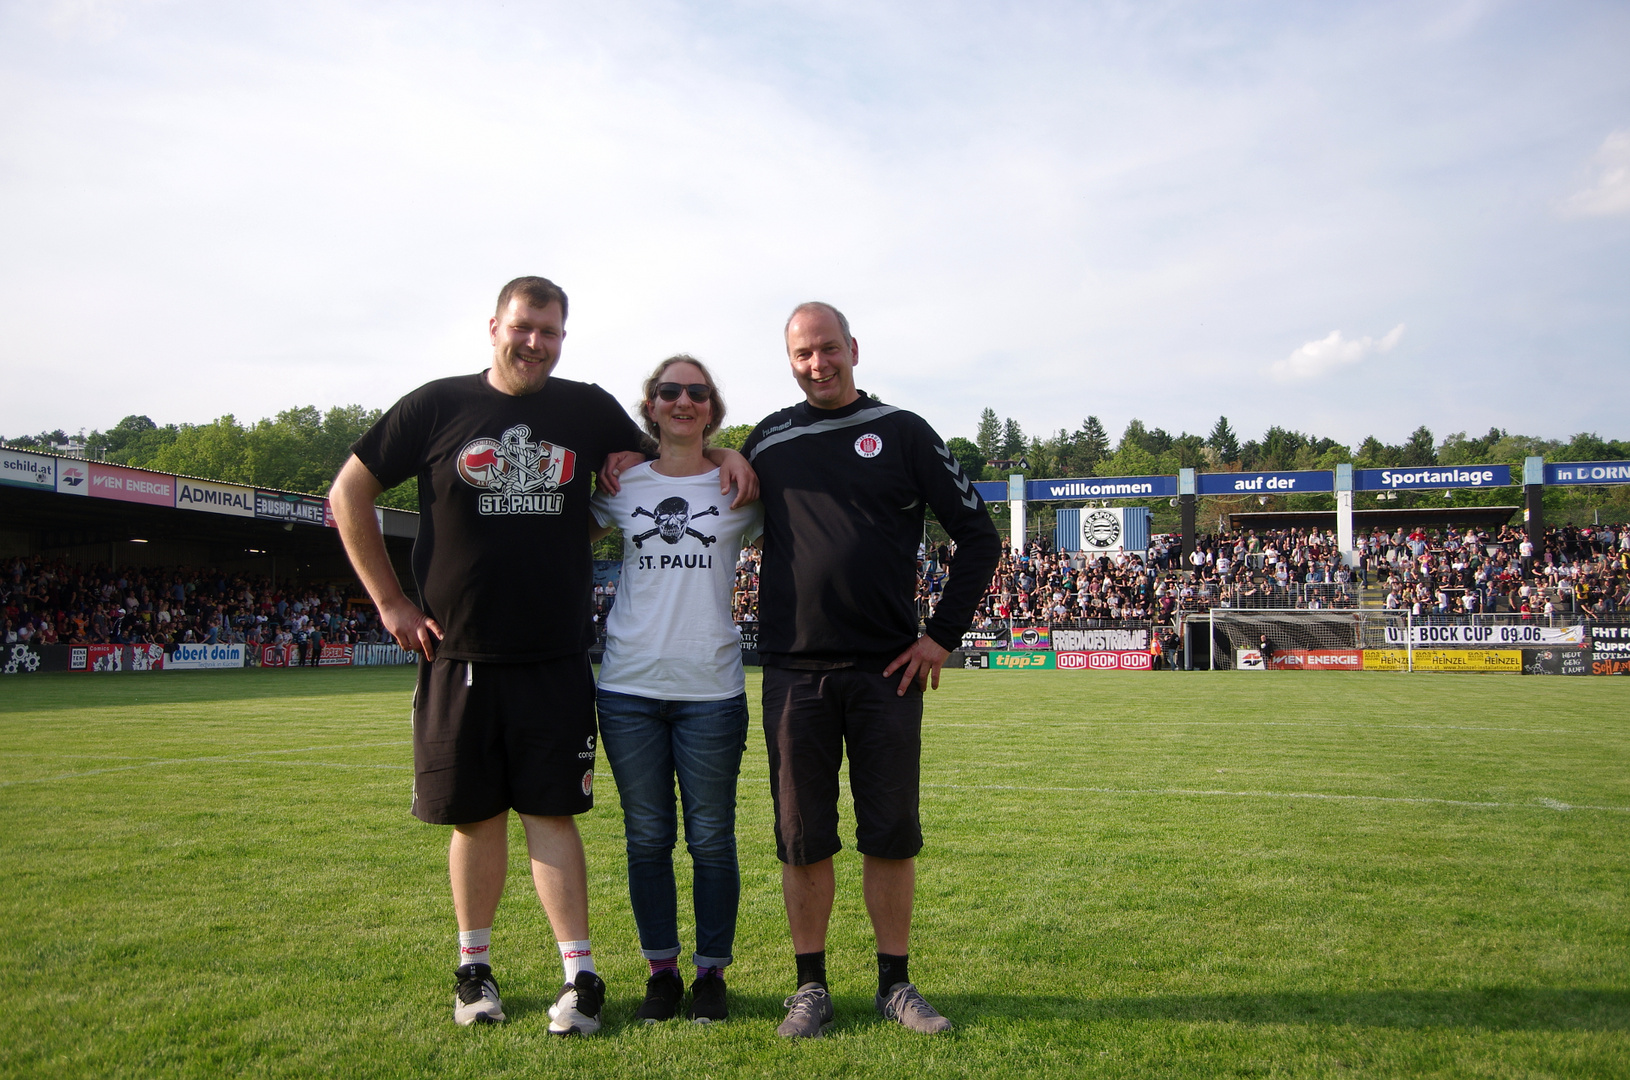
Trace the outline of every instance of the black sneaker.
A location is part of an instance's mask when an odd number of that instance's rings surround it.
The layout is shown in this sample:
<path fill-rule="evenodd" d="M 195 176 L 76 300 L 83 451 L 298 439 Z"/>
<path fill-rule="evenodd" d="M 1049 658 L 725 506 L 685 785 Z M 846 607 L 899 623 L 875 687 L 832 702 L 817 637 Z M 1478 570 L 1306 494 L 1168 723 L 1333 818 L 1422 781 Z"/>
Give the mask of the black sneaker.
<path fill-rule="evenodd" d="M 707 970 L 694 981 L 691 988 L 692 1001 L 686 1016 L 693 1022 L 703 1024 L 725 1020 L 728 1016 L 725 981 L 720 970 L 715 967 Z"/>
<path fill-rule="evenodd" d="M 636 1011 L 635 1018 L 649 1024 L 674 1019 L 684 995 L 684 986 L 682 978 L 676 970 L 666 969 L 651 974 L 647 981 L 645 998 Z"/>
<path fill-rule="evenodd" d="M 457 968 L 454 1021 L 462 1026 L 502 1023 L 506 1018 L 502 1010 L 497 984 L 487 964 L 468 964 Z"/>
<path fill-rule="evenodd" d="M 590 1035 L 600 1030 L 606 986 L 596 972 L 581 970 L 573 983 L 565 984 L 554 1005 L 548 1010 L 551 1020 L 547 1030 L 551 1035 Z"/>

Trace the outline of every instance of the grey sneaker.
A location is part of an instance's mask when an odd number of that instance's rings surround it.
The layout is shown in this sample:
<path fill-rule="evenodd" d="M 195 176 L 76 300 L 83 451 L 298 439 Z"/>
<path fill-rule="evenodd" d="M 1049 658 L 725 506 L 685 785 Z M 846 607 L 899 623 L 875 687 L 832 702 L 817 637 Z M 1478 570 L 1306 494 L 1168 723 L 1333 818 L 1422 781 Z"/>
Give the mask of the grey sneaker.
<path fill-rule="evenodd" d="M 498 987 L 487 964 L 467 964 L 457 969 L 454 1019 L 459 1025 L 490 1024 L 505 1022 L 506 1018 L 502 1010 Z"/>
<path fill-rule="evenodd" d="M 886 994 L 878 994 L 875 999 L 876 1008 L 886 1019 L 895 1020 L 911 1031 L 927 1034 L 943 1033 L 950 1030 L 953 1024 L 929 1005 L 912 982 L 895 983 Z"/>
<path fill-rule="evenodd" d="M 783 1002 L 789 1012 L 777 1030 L 778 1035 L 787 1038 L 817 1038 L 822 1036 L 826 1027 L 832 1022 L 834 1015 L 833 1005 L 826 986 L 816 983 L 806 983 Z"/>
<path fill-rule="evenodd" d="M 551 1020 L 547 1030 L 551 1034 L 563 1036 L 593 1034 L 601 1028 L 601 1017 L 606 988 L 598 973 L 583 970 L 577 976 L 574 983 L 565 984 L 554 1005 L 548 1010 Z"/>

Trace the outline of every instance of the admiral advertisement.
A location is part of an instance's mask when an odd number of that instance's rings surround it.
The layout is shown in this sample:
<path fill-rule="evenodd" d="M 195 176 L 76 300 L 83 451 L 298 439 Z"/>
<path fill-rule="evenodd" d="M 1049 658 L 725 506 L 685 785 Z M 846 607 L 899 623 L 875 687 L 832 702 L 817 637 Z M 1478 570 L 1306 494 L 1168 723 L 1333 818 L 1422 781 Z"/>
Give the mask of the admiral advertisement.
<path fill-rule="evenodd" d="M 44 491 L 56 490 L 56 458 L 7 449 L 0 449 L 0 484 L 31 488 Z"/>
<path fill-rule="evenodd" d="M 325 507 L 326 499 L 260 489 L 256 489 L 254 501 L 254 517 L 285 522 L 299 522 L 320 526 L 326 523 Z"/>
<path fill-rule="evenodd" d="M 1388 646 L 1460 646 L 1483 647 L 1505 645 L 1579 645 L 1585 643 L 1583 626 L 1551 627 L 1526 624 L 1516 625 L 1457 625 L 1416 625 L 1409 627 L 1390 625 L 1385 628 L 1385 641 Z"/>
<path fill-rule="evenodd" d="M 173 507 L 175 482 L 172 476 L 94 462 L 89 463 L 90 494 L 97 497 L 156 506 Z"/>
<path fill-rule="evenodd" d="M 1609 626 L 1591 625 L 1590 630 L 1590 670 L 1593 675 L 1630 675 L 1630 626 Z"/>
<path fill-rule="evenodd" d="M 241 517 L 256 517 L 256 492 L 251 488 L 209 481 L 178 477 L 176 483 L 176 499 L 175 504 L 177 508 Z"/>
<path fill-rule="evenodd" d="M 1275 653 L 1269 663 L 1265 664 L 1259 651 L 1254 649 L 1238 649 L 1236 653 L 1236 670 L 1282 670 L 1305 671 L 1332 670 L 1361 671 L 1364 667 L 1362 650 L 1352 649 L 1286 650 Z"/>
<path fill-rule="evenodd" d="M 166 662 L 166 667 L 172 670 L 202 670 L 240 668 L 244 667 L 246 647 L 242 644 L 199 644 L 175 644 Z"/>

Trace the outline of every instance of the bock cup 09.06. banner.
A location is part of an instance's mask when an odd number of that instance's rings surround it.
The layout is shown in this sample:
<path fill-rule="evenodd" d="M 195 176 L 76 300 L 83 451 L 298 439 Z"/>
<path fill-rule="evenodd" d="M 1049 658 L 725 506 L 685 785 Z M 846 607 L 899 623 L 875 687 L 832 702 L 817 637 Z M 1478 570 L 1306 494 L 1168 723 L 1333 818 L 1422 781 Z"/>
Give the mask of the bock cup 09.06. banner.
<path fill-rule="evenodd" d="M 1486 648 L 1519 645 L 1579 645 L 1585 643 L 1583 626 L 1554 627 L 1524 623 L 1525 624 L 1429 625 L 1400 626 L 1391 624 L 1385 628 L 1385 641 L 1388 646 L 1479 647 Z"/>

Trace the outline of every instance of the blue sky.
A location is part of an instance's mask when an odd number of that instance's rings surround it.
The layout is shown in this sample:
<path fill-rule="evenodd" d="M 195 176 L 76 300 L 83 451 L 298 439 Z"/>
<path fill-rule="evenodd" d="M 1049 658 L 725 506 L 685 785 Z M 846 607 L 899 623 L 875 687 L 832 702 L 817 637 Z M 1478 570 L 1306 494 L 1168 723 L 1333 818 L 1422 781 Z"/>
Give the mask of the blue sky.
<path fill-rule="evenodd" d="M 540 272 L 562 283 L 574 301 L 561 376 L 597 381 L 625 400 L 658 358 L 686 350 L 712 363 L 741 422 L 794 401 L 779 329 L 794 302 L 825 298 L 846 310 L 861 345 L 860 386 L 922 413 L 945 435 L 970 435 L 985 405 L 1041 434 L 1097 414 L 1114 436 L 1131 420 L 1205 433 L 1220 413 L 1246 438 L 1277 422 L 1351 442 L 1492 427 L 1562 438 L 1584 429 L 1624 439 L 1630 337 L 1630 5 L 1558 3 L 1240 4 L 273 4 L 12 0 L 0 19 L 0 433 L 109 426 L 130 412 L 167 422 L 257 418 L 297 404 L 386 406 L 420 381 L 485 366 L 491 300 L 508 277 Z"/>

